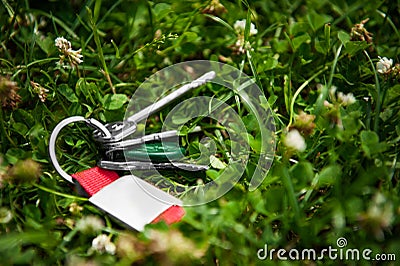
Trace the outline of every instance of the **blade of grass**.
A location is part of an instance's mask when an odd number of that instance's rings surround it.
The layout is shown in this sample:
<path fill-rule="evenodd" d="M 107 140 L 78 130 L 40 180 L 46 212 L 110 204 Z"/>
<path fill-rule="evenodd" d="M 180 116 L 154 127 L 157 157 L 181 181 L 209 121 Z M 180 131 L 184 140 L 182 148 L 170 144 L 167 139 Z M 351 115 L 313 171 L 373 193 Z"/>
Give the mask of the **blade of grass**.
<path fill-rule="evenodd" d="M 6 0 L 2 0 L 2 2 L 10 17 L 10 18 L 14 17 L 15 12 L 14 11 L 13 9 Z"/>
<path fill-rule="evenodd" d="M 375 79 L 376 97 L 375 101 L 376 105 L 375 112 L 375 116 L 373 129 L 378 135 L 379 133 L 379 119 L 381 108 L 381 91 L 379 79 L 375 66 L 368 53 L 365 49 L 364 52 L 364 53 L 368 59 L 368 60 L 370 63 L 373 70 Z"/>
<path fill-rule="evenodd" d="M 95 0 L 95 3 L 93 13 L 93 23 L 94 21 L 95 25 L 98 20 L 100 12 L 102 0 Z"/>
<path fill-rule="evenodd" d="M 82 201 L 88 201 L 89 199 L 87 198 L 75 196 L 59 192 L 46 187 L 42 186 L 38 184 L 33 184 L 33 186 L 37 187 L 39 189 L 55 195 L 60 196 L 66 198 Z"/>
<path fill-rule="evenodd" d="M 223 26 L 230 30 L 231 32 L 235 33 L 235 31 L 231 25 L 230 25 L 226 22 L 220 18 L 216 16 L 209 14 L 205 14 L 203 15 L 219 23 Z"/>
<path fill-rule="evenodd" d="M 298 96 L 305 87 L 313 80 L 328 69 L 328 66 L 326 66 L 323 68 L 308 79 L 298 88 L 293 96 L 290 106 L 290 116 L 289 123 L 287 127 L 288 128 L 292 125 L 294 114 L 294 107 L 295 101 Z"/>
<path fill-rule="evenodd" d="M 113 93 L 114 94 L 116 94 L 116 90 L 111 80 L 105 59 L 99 35 L 97 30 L 97 26 L 96 24 L 91 10 L 87 6 L 87 12 L 89 17 L 89 21 L 93 31 L 94 42 L 95 41 L 98 53 L 99 58 L 103 68 L 102 71 L 101 71 L 106 78 Z"/>
<path fill-rule="evenodd" d="M 5 142 L 4 138 L 6 137 L 9 142 L 12 146 L 17 147 L 16 143 L 15 143 L 7 132 L 6 129 L 4 121 L 3 110 L 4 109 L 0 108 L 0 129 L 2 133 L 1 136 L 2 144 L 5 144 Z M 4 149 L 6 148 L 5 145 L 1 145 L 2 149 L 3 149 L 2 152 L 3 154 L 5 151 Z"/>
<path fill-rule="evenodd" d="M 81 22 L 82 23 L 81 17 L 83 17 L 85 12 L 86 12 L 86 6 L 91 7 L 94 1 L 95 0 L 88 0 L 83 6 L 82 4 L 82 8 L 79 13 L 76 13 L 76 18 L 71 28 L 74 32 L 78 26 Z"/>
<path fill-rule="evenodd" d="M 400 40 L 400 34 L 397 27 L 393 22 L 391 18 L 385 13 L 379 10 L 376 10 L 376 12 L 382 16 L 385 20 L 389 22 L 390 25 L 396 34 L 399 40 Z"/>
<path fill-rule="evenodd" d="M 290 174 L 289 176 L 288 168 L 281 163 L 279 163 L 278 166 L 278 170 L 281 174 L 282 182 L 286 190 L 289 202 L 294 212 L 295 217 L 296 221 L 300 221 L 300 209 L 296 197 L 291 179 Z"/>
<path fill-rule="evenodd" d="M 318 98 L 316 104 L 315 114 L 318 115 L 319 115 L 323 106 L 323 104 L 326 99 L 328 95 L 329 88 L 332 86 L 333 78 L 335 71 L 337 63 L 339 59 L 340 54 L 343 47 L 343 44 L 341 44 L 336 52 L 335 57 L 333 61 L 330 74 L 327 85 L 323 87 L 321 93 Z"/>
<path fill-rule="evenodd" d="M 75 39 L 79 39 L 78 35 L 74 33 L 74 31 L 61 20 L 53 15 L 43 11 L 41 10 L 31 9 L 28 11 L 33 13 L 33 14 L 45 16 L 51 19 L 66 31 L 71 37 Z"/>

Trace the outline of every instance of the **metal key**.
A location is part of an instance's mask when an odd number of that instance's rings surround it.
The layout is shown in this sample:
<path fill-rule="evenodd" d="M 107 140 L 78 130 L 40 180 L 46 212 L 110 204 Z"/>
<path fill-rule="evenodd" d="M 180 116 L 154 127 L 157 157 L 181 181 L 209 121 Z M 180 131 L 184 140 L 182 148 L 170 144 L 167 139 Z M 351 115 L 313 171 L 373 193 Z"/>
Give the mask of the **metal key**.
<path fill-rule="evenodd" d="M 143 109 L 142 110 L 123 121 L 111 123 L 106 124 L 105 126 L 110 133 L 111 137 L 105 135 L 102 131 L 98 130 L 94 130 L 94 136 L 95 140 L 104 143 L 112 143 L 120 141 L 132 134 L 136 131 L 136 127 L 137 123 L 158 111 L 171 102 L 189 91 L 194 88 L 196 88 L 204 84 L 215 77 L 215 71 L 211 71 L 206 73 L 197 79 L 189 83 L 184 85 L 177 90 L 171 93 L 165 97 Z"/>
<path fill-rule="evenodd" d="M 122 171 L 139 170 L 149 170 L 153 169 L 160 170 L 175 170 L 177 169 L 189 171 L 203 171 L 208 169 L 209 167 L 205 165 L 201 165 L 185 163 L 181 162 L 157 163 L 153 163 L 137 161 L 117 162 L 104 160 L 100 160 L 98 163 L 99 167 L 110 170 Z"/>
<path fill-rule="evenodd" d="M 189 171 L 203 171 L 208 169 L 208 165 L 198 165 L 178 161 L 183 158 L 184 149 L 176 146 L 174 142 L 163 142 L 164 140 L 178 136 L 178 131 L 174 130 L 147 135 L 140 138 L 125 140 L 118 142 L 106 144 L 107 148 L 105 151 L 105 158 L 99 161 L 98 165 L 99 167 L 111 170 L 147 170 L 151 169 L 162 170 L 169 170 L 178 168 Z M 201 131 L 201 127 L 195 127 L 190 133 Z M 122 152 L 124 152 L 125 162 L 121 162 L 122 156 Z"/>
<path fill-rule="evenodd" d="M 154 141 L 161 141 L 165 139 L 171 138 L 179 136 L 179 132 L 176 130 L 171 130 L 169 131 L 165 131 L 163 132 L 146 135 L 143 136 L 143 137 L 125 140 L 120 140 L 122 141 L 116 142 L 104 143 L 103 145 L 104 149 L 108 152 L 112 152 L 122 150 L 126 150 L 138 145 L 145 144 L 143 143 Z M 201 131 L 201 127 L 197 126 L 192 130 L 191 129 L 190 133 L 199 132 Z"/>

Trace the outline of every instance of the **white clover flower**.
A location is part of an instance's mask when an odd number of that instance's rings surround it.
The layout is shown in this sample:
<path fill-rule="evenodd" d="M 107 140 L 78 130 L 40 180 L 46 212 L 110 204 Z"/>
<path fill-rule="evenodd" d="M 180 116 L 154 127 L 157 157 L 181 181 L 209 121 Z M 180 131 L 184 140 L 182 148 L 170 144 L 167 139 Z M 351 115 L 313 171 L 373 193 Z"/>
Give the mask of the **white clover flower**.
<path fill-rule="evenodd" d="M 49 92 L 49 90 L 48 90 L 42 86 L 38 83 L 31 81 L 30 82 L 30 83 L 34 90 L 38 95 L 41 102 L 45 102 L 47 98 L 47 92 Z"/>
<path fill-rule="evenodd" d="M 356 102 L 356 100 L 353 94 L 351 93 L 345 94 L 342 92 L 337 92 L 337 87 L 333 85 L 332 85 L 330 89 L 329 90 L 329 95 L 333 103 L 340 104 L 343 106 L 347 106 L 352 104 Z M 325 100 L 324 102 L 324 106 L 328 108 L 330 108 L 334 106 L 329 102 Z"/>
<path fill-rule="evenodd" d="M 59 37 L 55 39 L 55 45 L 59 50 L 60 52 L 64 52 L 70 50 L 68 49 L 72 49 L 71 43 L 68 40 L 63 37 Z"/>
<path fill-rule="evenodd" d="M 355 103 L 356 100 L 353 94 L 351 93 L 345 94 L 341 92 L 338 92 L 337 97 L 338 95 L 338 100 L 343 106 L 347 106 L 352 104 Z"/>
<path fill-rule="evenodd" d="M 378 192 L 373 198 L 366 213 L 361 216 L 361 220 L 367 225 L 371 227 L 376 238 L 380 240 L 384 240 L 384 230 L 390 228 L 395 217 L 393 210 L 393 205 L 391 201 L 387 199 L 384 195 Z"/>
<path fill-rule="evenodd" d="M 325 100 L 323 104 L 324 104 L 325 107 L 330 108 L 334 106 L 329 102 L 330 101 Z"/>
<path fill-rule="evenodd" d="M 76 215 L 80 213 L 83 209 L 83 207 L 78 205 L 76 202 L 74 202 L 69 205 L 69 210 L 72 214 Z"/>
<path fill-rule="evenodd" d="M 388 74 L 391 70 L 391 68 L 393 64 L 393 60 L 388 58 L 384 57 L 383 58 L 379 56 L 379 60 L 376 65 L 377 71 L 381 74 Z"/>
<path fill-rule="evenodd" d="M 243 54 L 247 51 L 246 50 L 244 46 L 244 41 L 245 43 L 243 36 L 240 38 L 238 38 L 238 39 L 234 45 L 232 47 L 234 51 L 238 54 Z"/>
<path fill-rule="evenodd" d="M 80 219 L 76 224 L 76 229 L 81 232 L 87 234 L 91 234 L 99 231 L 104 227 L 104 223 L 101 219 L 96 216 L 92 215 L 88 215 Z"/>
<path fill-rule="evenodd" d="M 306 144 L 304 139 L 297 129 L 292 129 L 292 130 L 288 132 L 284 139 L 284 142 L 285 146 L 289 148 L 297 151 L 302 152 L 306 149 Z"/>
<path fill-rule="evenodd" d="M 329 90 L 329 94 L 334 96 L 337 90 L 337 87 L 333 85 L 332 85 L 330 89 Z"/>
<path fill-rule="evenodd" d="M 81 53 L 81 49 L 77 50 L 73 50 L 71 44 L 68 40 L 63 37 L 59 37 L 55 39 L 55 45 L 58 49 L 61 54 L 59 64 L 63 65 L 64 60 L 67 58 L 71 66 L 74 67 L 83 62 Z"/>
<path fill-rule="evenodd" d="M 4 223 L 3 224 L 10 222 L 12 220 L 13 216 L 10 210 L 4 207 L 1 207 L 0 210 L 0 223 Z"/>
<path fill-rule="evenodd" d="M 100 253 L 104 253 L 104 252 L 114 255 L 116 251 L 116 247 L 114 243 L 112 243 L 110 239 L 107 235 L 103 234 L 100 235 L 93 239 L 92 244 L 92 249 Z"/>
<path fill-rule="evenodd" d="M 246 26 L 246 19 L 242 19 L 244 20 L 237 20 L 234 24 L 234 28 L 238 34 L 244 34 Z M 253 23 L 250 24 L 250 29 L 249 34 L 250 36 L 255 35 L 259 32 L 258 31 Z"/>
<path fill-rule="evenodd" d="M 176 230 L 171 230 L 167 232 L 163 232 L 154 230 L 149 231 L 149 237 L 151 241 L 150 248 L 153 253 L 163 254 L 167 254 L 171 259 L 178 262 L 182 259 L 190 257 L 193 259 L 196 258 L 200 258 L 204 256 L 204 249 L 197 247 L 191 239 L 185 237 L 180 231 Z"/>

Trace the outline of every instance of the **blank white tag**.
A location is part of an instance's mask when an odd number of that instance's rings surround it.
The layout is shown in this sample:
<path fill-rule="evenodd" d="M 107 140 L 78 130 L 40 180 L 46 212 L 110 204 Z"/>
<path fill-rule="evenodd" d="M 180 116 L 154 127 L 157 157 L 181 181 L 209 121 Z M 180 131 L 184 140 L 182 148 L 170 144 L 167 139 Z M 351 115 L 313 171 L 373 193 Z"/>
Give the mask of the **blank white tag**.
<path fill-rule="evenodd" d="M 103 188 L 89 199 L 93 204 L 135 229 L 139 231 L 143 230 L 145 225 L 150 223 L 163 212 L 173 205 L 181 206 L 182 202 L 178 199 L 161 190 L 137 177 L 132 175 L 120 177 L 120 178 Z"/>

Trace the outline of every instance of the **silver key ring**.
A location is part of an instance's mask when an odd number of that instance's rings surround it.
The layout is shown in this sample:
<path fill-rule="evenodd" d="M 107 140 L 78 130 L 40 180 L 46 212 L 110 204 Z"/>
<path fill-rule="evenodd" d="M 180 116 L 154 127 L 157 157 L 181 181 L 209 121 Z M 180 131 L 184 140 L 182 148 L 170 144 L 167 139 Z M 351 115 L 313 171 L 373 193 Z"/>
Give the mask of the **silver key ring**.
<path fill-rule="evenodd" d="M 54 128 L 50 137 L 49 144 L 49 153 L 51 161 L 58 174 L 71 183 L 74 183 L 72 177 L 62 169 L 57 159 L 55 149 L 57 137 L 60 131 L 66 126 L 72 123 L 77 122 L 82 122 L 80 121 L 86 122 L 87 125 L 93 128 L 97 129 L 103 133 L 106 138 L 111 138 L 112 136 L 108 129 L 100 122 L 95 119 L 91 118 L 87 119 L 81 116 L 72 116 L 74 117 L 69 117 L 59 122 L 55 128 Z"/>

